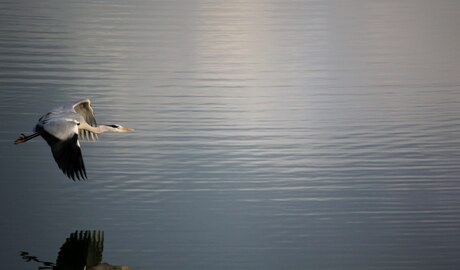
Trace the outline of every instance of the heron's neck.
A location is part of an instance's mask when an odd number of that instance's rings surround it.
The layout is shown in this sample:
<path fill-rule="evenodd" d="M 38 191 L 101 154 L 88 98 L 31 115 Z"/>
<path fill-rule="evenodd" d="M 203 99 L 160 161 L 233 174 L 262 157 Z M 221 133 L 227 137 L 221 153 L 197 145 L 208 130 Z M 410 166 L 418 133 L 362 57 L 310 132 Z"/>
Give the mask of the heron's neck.
<path fill-rule="evenodd" d="M 89 125 L 85 123 L 82 123 L 80 127 L 82 129 L 84 129 L 94 133 L 99 134 L 107 132 L 117 132 L 114 130 L 116 129 L 112 127 L 107 125 L 99 125 L 95 127 Z"/>

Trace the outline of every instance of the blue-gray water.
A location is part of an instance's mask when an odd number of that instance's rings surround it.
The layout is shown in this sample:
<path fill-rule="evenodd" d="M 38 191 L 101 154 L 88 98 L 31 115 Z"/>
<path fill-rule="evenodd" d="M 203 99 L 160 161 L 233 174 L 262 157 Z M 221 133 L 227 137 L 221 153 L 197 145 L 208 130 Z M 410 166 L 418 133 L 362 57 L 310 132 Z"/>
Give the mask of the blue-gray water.
<path fill-rule="evenodd" d="M 105 231 L 104 262 L 144 269 L 460 269 L 460 1 L 290 1 L 280 0 L 258 1 L 0 1 L 0 100 L 1 190 L 0 256 L 2 269 L 37 269 L 35 264 L 22 261 L 18 251 L 25 250 L 45 260 L 53 261 L 66 237 L 76 230 L 101 230 Z M 30 132 L 40 115 L 59 105 L 91 97 L 99 123 L 116 123 L 137 129 L 133 134 L 105 134 L 96 142 L 81 142 L 89 180 L 73 183 L 59 171 L 45 142 L 40 138 L 19 146 L 12 143 L 20 133 Z"/>

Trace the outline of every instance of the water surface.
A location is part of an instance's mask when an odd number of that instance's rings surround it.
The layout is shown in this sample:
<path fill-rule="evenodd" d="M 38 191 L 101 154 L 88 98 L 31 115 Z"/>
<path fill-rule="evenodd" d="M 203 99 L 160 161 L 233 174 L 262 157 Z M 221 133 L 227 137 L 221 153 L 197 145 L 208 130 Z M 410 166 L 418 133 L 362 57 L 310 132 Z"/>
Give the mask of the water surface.
<path fill-rule="evenodd" d="M 51 262 L 65 238 L 75 230 L 103 230 L 105 234 L 104 260 L 116 265 L 128 265 L 136 269 L 450 269 L 459 268 L 460 222 L 460 88 L 460 3 L 450 1 L 218 1 L 2 1 L 0 12 L 0 124 L 2 187 L 1 258 L 4 269 L 36 269 L 35 265 L 22 262 L 18 252 L 24 250 Z M 98 142 L 81 142 L 89 180 L 78 182 L 69 181 L 58 169 L 43 139 L 16 146 L 12 142 L 21 133 L 29 132 L 47 109 L 84 98 L 91 98 L 99 123 L 120 124 L 137 129 L 133 134 L 104 134 Z"/>

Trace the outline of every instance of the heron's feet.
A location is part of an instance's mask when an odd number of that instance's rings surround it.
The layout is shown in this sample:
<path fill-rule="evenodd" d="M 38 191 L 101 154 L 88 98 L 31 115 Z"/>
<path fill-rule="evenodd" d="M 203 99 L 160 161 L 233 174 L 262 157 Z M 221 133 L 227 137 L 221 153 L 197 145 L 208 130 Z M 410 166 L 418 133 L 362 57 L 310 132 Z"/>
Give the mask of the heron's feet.
<path fill-rule="evenodd" d="M 14 144 L 18 144 L 23 143 L 26 141 L 27 141 L 27 136 L 25 134 L 21 133 L 21 136 L 17 139 L 15 140 Z"/>

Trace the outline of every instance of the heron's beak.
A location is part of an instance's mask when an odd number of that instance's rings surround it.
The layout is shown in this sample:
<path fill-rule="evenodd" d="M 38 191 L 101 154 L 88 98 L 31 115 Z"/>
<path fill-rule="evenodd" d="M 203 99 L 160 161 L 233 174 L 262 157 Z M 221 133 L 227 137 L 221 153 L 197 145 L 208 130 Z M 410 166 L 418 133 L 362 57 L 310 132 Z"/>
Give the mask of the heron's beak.
<path fill-rule="evenodd" d="M 122 130 L 122 132 L 133 132 L 134 130 L 135 129 L 124 127 L 120 130 Z"/>

